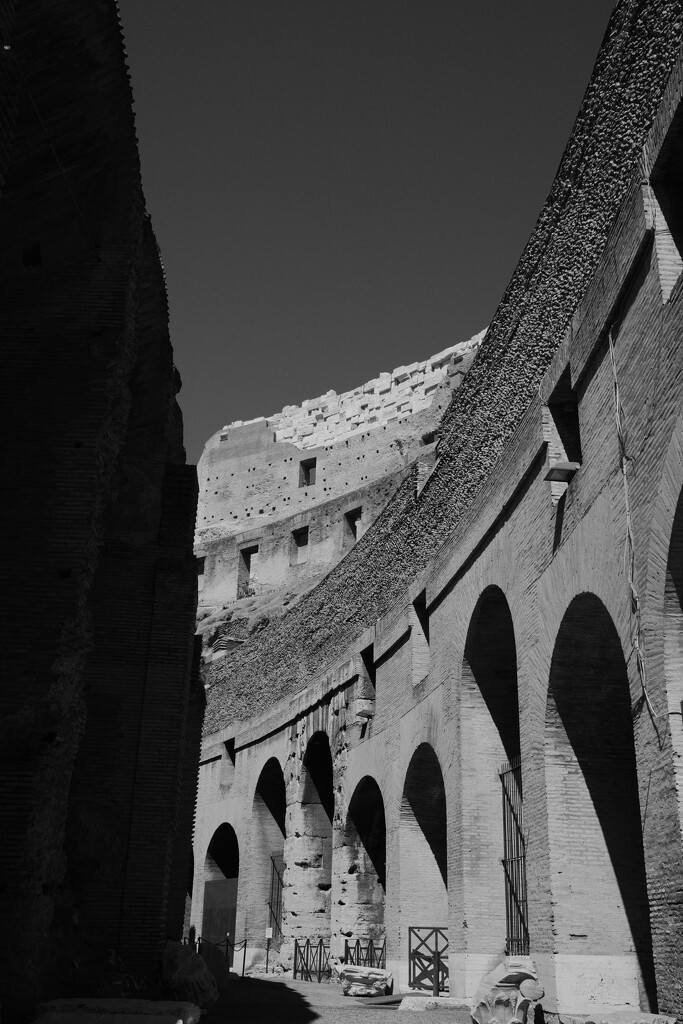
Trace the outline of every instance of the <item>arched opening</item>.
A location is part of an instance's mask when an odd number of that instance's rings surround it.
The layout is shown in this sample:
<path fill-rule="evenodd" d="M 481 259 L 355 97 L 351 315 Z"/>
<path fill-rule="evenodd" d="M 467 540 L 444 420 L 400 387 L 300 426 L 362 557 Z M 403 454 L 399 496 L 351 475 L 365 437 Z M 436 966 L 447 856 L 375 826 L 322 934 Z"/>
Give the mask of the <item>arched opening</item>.
<path fill-rule="evenodd" d="M 447 825 L 445 787 L 440 765 L 432 746 L 423 742 L 415 750 L 407 771 L 401 804 L 399 832 L 399 894 L 401 969 L 409 962 L 409 928 L 446 928 L 448 921 L 447 858 Z M 407 978 L 399 978 L 399 985 L 404 988 Z"/>
<path fill-rule="evenodd" d="M 247 939 L 251 950 L 266 948 L 266 928 L 272 929 L 271 948 L 278 949 L 282 940 L 282 880 L 284 867 L 285 816 L 286 812 L 285 784 L 281 766 L 276 758 L 271 758 L 266 763 L 259 776 L 252 805 L 249 865 L 246 870 L 249 899 L 245 909 Z"/>
<path fill-rule="evenodd" d="M 202 927 L 202 937 L 209 942 L 217 943 L 224 942 L 227 934 L 235 941 L 235 931 L 239 869 L 239 850 L 237 838 L 233 826 L 224 822 L 215 832 L 208 847 L 204 868 L 204 897 Z"/>
<path fill-rule="evenodd" d="M 336 882 L 334 891 L 341 944 L 347 939 L 352 945 L 359 941 L 365 951 L 371 941 L 376 951 L 380 950 L 384 942 L 384 919 L 386 876 L 386 825 L 383 799 L 379 787 L 373 778 L 366 776 L 356 786 L 350 802 L 344 830 L 340 830 L 340 844 L 335 851 L 335 868 Z"/>
<path fill-rule="evenodd" d="M 527 916 L 517 675 L 517 658 L 513 622 L 506 598 L 498 587 L 490 586 L 483 592 L 475 608 L 467 635 L 462 668 L 461 721 L 463 833 L 462 850 L 467 952 L 489 957 L 506 953 L 524 954 L 529 952 Z"/>
<path fill-rule="evenodd" d="M 573 600 L 563 618 L 552 657 L 545 723 L 545 763 L 548 812 L 550 863 L 558 1000 L 582 1012 L 622 1007 L 657 1009 L 629 686 L 626 666 L 617 630 L 602 602 L 592 594 L 583 594 Z M 584 980 L 578 994 L 575 978 L 578 968 Z"/>
<path fill-rule="evenodd" d="M 678 800 L 680 828 L 683 833 L 683 494 L 678 500 L 670 542 L 665 583 L 664 629 L 665 677 L 671 728 L 671 740 L 674 753 L 674 768 Z"/>
<path fill-rule="evenodd" d="M 191 920 L 192 901 L 194 878 L 194 850 L 190 844 L 188 856 L 188 869 L 186 883 L 186 890 L 184 914 L 183 925 L 183 935 L 188 936 Z"/>
<path fill-rule="evenodd" d="M 285 845 L 284 927 L 286 934 L 298 940 L 330 938 L 331 928 L 332 840 L 332 824 L 334 813 L 333 766 L 327 734 L 318 731 L 309 740 L 302 764 L 297 799 L 290 809 L 290 828 Z"/>

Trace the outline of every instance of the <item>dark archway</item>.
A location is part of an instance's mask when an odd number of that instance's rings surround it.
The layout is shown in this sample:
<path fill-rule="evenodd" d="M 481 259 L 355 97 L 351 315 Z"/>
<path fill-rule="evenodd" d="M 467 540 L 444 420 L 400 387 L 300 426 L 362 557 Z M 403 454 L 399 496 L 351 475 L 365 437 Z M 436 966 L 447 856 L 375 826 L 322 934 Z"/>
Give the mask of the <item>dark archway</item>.
<path fill-rule="evenodd" d="M 284 852 L 286 805 L 284 776 L 279 761 L 272 757 L 265 764 L 259 776 L 254 795 L 252 807 L 249 863 L 243 871 L 249 895 L 245 913 L 245 929 L 250 949 L 266 949 L 266 928 L 272 928 L 271 948 L 279 949 L 282 939 L 282 904 L 281 881 L 284 871 Z"/>
<path fill-rule="evenodd" d="M 477 953 L 528 953 L 525 866 L 523 855 L 523 832 L 516 644 L 511 613 L 505 595 L 497 586 L 490 586 L 481 595 L 473 613 L 466 640 L 462 667 L 461 722 L 463 835 L 462 844 L 465 919 L 467 923 L 467 949 Z M 510 766 L 504 775 L 507 803 L 502 802 L 503 792 L 499 775 L 503 766 Z M 504 817 L 507 824 L 518 820 L 519 828 L 504 828 Z M 517 804 L 514 815 L 504 809 L 511 803 Z"/>
<path fill-rule="evenodd" d="M 204 899 L 202 929 L 202 937 L 211 942 L 224 942 L 228 933 L 234 942 L 239 872 L 239 848 L 236 833 L 230 824 L 224 823 L 215 831 L 208 848 L 204 869 Z"/>
<path fill-rule="evenodd" d="M 384 920 L 386 877 L 386 825 L 383 799 L 379 787 L 373 778 L 366 776 L 356 786 L 350 802 L 345 826 L 339 837 L 341 841 L 335 852 L 335 897 L 338 908 L 338 923 L 342 940 L 359 940 L 364 944 L 371 940 L 377 948 L 384 942 Z"/>
<path fill-rule="evenodd" d="M 333 766 L 328 738 L 324 732 L 316 732 L 309 741 L 301 765 L 297 799 L 290 809 L 291 833 L 287 838 L 285 849 L 284 927 L 287 935 L 300 940 L 330 938 L 331 930 L 332 843 L 334 809 Z"/>
<path fill-rule="evenodd" d="M 519 757 L 520 748 L 517 673 L 517 658 L 513 623 L 508 603 L 502 591 L 498 587 L 490 586 L 483 592 L 475 608 L 469 628 L 464 653 L 464 661 L 467 671 L 463 673 L 463 685 L 468 689 L 475 684 L 500 739 L 503 756 L 509 760 Z"/>
<path fill-rule="evenodd" d="M 545 755 L 554 931 L 557 953 L 581 956 L 582 970 L 589 986 L 593 970 L 594 999 L 598 1002 L 611 999 L 656 1010 L 656 997 L 629 685 L 626 666 L 618 633 L 603 603 L 591 593 L 574 598 L 562 621 L 552 657 L 546 714 Z M 617 993 L 612 998 L 600 980 L 605 956 L 613 957 L 620 977 Z"/>
<path fill-rule="evenodd" d="M 432 747 L 425 742 L 417 747 L 412 757 L 406 774 L 401 805 L 399 831 L 400 960 L 406 965 L 408 961 L 408 935 L 410 927 L 448 927 L 447 856 L 447 822 L 444 780 L 438 759 Z M 405 984 L 407 979 L 399 979 L 399 984 Z"/>

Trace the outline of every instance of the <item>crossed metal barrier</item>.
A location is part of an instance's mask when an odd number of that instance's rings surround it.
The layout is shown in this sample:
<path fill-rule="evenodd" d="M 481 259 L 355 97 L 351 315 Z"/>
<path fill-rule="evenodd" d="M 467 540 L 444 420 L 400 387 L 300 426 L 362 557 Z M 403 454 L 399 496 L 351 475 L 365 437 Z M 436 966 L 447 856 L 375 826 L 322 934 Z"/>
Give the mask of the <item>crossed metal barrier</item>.
<path fill-rule="evenodd" d="M 449 976 L 448 961 L 448 937 L 446 928 L 430 926 L 408 928 L 409 945 L 409 988 L 431 991 L 437 997 L 445 988 Z"/>

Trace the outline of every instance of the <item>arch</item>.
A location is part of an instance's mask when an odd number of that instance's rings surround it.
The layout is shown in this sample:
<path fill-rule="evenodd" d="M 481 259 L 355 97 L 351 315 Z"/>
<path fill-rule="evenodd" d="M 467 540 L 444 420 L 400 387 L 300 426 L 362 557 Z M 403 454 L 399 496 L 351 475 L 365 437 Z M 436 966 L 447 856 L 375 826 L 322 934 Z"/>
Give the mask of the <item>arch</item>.
<path fill-rule="evenodd" d="M 335 850 L 335 901 L 338 907 L 338 926 L 342 939 L 371 941 L 378 947 L 384 940 L 384 923 L 386 876 L 386 825 L 384 803 L 380 789 L 375 779 L 366 775 L 358 783 L 351 798 L 345 823 L 339 834 L 339 844 Z"/>
<path fill-rule="evenodd" d="M 424 741 L 414 751 L 406 773 L 401 803 L 399 825 L 399 896 L 400 918 L 400 958 L 404 965 L 408 963 L 408 931 L 410 927 L 438 926 L 446 928 L 448 921 L 447 861 L 447 818 L 444 780 L 439 761 L 433 747 Z"/>
<path fill-rule="evenodd" d="M 301 765 L 298 790 L 292 793 L 293 801 L 288 808 L 291 824 L 285 844 L 284 929 L 287 935 L 300 940 L 330 938 L 331 928 L 332 844 L 334 808 L 333 767 L 329 741 L 326 733 L 319 731 L 310 736 Z"/>
<path fill-rule="evenodd" d="M 202 937 L 211 942 L 224 942 L 228 933 L 234 942 L 239 874 L 239 845 L 234 828 L 228 823 L 223 823 L 214 832 L 207 851 L 204 868 L 204 894 L 202 928 Z"/>
<path fill-rule="evenodd" d="M 551 663 L 545 722 L 545 765 L 548 814 L 551 896 L 553 907 L 558 996 L 563 988 L 561 961 L 569 973 L 576 971 L 574 957 L 581 957 L 586 1011 L 617 1003 L 657 1009 L 633 731 L 627 670 L 618 633 L 604 604 L 593 594 L 585 593 L 573 598 L 560 624 Z M 612 994 L 604 976 L 605 955 L 612 959 L 611 978 L 620 978 Z"/>
<path fill-rule="evenodd" d="M 512 617 L 505 594 L 496 586 L 489 586 L 480 595 L 470 621 L 464 650 L 461 675 L 462 816 L 463 820 L 462 850 L 464 914 L 467 925 L 467 950 L 479 954 L 528 953 L 528 932 L 526 924 L 526 879 L 524 859 L 513 858 L 519 870 L 506 874 L 500 858 L 508 858 L 516 839 L 519 847 L 523 842 L 522 822 L 519 829 L 504 831 L 500 771 L 506 763 L 513 769 L 505 774 L 506 790 L 521 811 L 522 802 L 516 644 Z"/>
<path fill-rule="evenodd" d="M 683 492 L 678 499 L 670 536 L 664 588 L 664 672 L 670 721 L 674 724 L 683 712 Z M 672 725 L 671 740 L 674 753 L 674 773 L 678 798 L 678 808 L 680 828 L 683 834 L 683 728 Z"/>
<path fill-rule="evenodd" d="M 284 870 L 284 853 L 286 806 L 285 780 L 278 758 L 272 757 L 264 765 L 258 777 L 253 799 L 250 826 L 250 841 L 249 862 L 244 871 L 249 896 L 245 910 L 245 932 L 251 950 L 266 950 L 266 928 L 273 928 L 272 948 L 279 948 L 282 940 L 282 922 L 281 881 Z"/>

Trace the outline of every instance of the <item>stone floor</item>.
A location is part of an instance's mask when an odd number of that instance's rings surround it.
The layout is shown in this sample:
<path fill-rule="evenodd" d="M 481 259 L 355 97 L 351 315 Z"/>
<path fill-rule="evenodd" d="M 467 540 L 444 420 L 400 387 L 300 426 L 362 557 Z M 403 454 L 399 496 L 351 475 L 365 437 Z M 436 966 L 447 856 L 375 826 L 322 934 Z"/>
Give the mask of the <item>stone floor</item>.
<path fill-rule="evenodd" d="M 203 1019 L 203 1024 L 289 1024 L 311 1024 L 316 1021 L 322 1024 L 382 1024 L 387 1018 L 408 1024 L 413 1015 L 402 1012 L 399 1018 L 395 1017 L 399 1004 L 398 1000 L 384 1002 L 373 999 L 355 999 L 343 996 L 338 985 L 301 982 L 282 977 L 234 978 L 229 989 Z M 440 1022 L 455 1022 L 457 1014 L 452 1010 L 438 1011 Z M 434 1019 L 431 1012 L 427 1020 Z"/>

